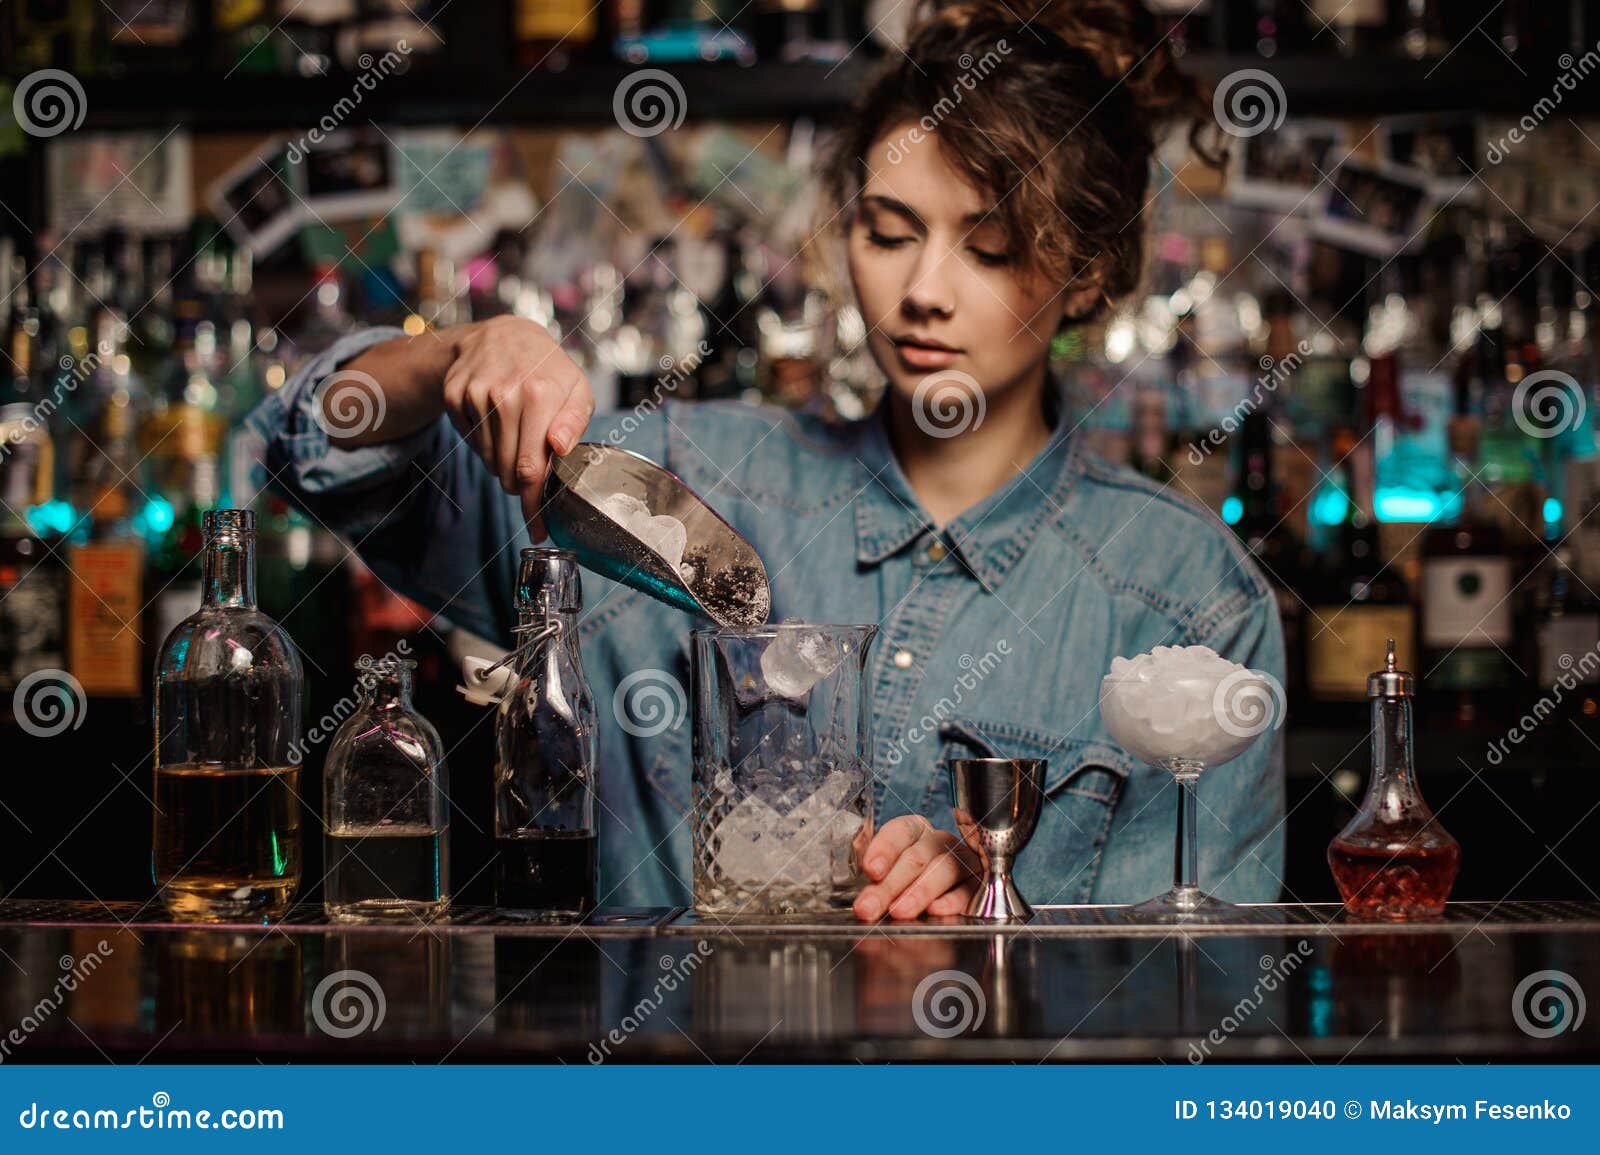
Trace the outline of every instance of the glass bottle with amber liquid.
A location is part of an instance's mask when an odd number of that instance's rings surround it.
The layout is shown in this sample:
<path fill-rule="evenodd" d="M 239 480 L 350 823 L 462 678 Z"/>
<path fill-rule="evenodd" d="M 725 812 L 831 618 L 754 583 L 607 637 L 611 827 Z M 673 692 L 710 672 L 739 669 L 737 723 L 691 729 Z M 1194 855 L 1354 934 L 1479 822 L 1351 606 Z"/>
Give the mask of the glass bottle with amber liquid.
<path fill-rule="evenodd" d="M 1329 845 L 1326 857 L 1349 916 L 1388 921 L 1434 918 L 1442 913 L 1460 866 L 1461 846 L 1438 821 L 1421 794 L 1414 763 L 1413 701 L 1416 687 L 1412 674 L 1397 667 L 1394 640 L 1389 640 L 1384 668 L 1367 676 L 1367 694 L 1371 704 L 1371 777 L 1359 811 Z"/>
<path fill-rule="evenodd" d="M 203 591 L 201 608 L 175 628 L 162 644 L 156 663 L 153 876 L 162 902 L 174 917 L 202 920 L 261 920 L 284 912 L 300 879 L 302 842 L 299 783 L 305 679 L 297 649 L 284 630 L 255 607 L 255 513 L 231 509 L 209 511 L 204 516 Z"/>

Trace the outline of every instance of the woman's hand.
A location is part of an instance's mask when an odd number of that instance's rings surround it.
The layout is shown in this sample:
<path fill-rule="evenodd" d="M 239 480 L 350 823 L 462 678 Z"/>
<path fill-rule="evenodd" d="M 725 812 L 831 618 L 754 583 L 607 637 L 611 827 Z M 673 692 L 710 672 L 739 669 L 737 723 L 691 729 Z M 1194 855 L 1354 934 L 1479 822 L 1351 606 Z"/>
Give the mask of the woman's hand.
<path fill-rule="evenodd" d="M 546 536 L 541 512 L 543 488 L 552 452 L 563 456 L 579 441 L 596 407 L 586 376 L 545 328 L 525 318 L 502 316 L 446 330 L 456 352 L 442 380 L 445 410 L 461 435 L 483 459 L 507 493 L 520 495 L 531 538 L 537 542 Z"/>
<path fill-rule="evenodd" d="M 936 916 L 960 914 L 976 893 L 979 870 L 975 854 L 953 834 L 936 829 L 925 817 L 913 815 L 897 817 L 884 824 L 871 841 L 864 856 L 864 867 L 871 881 L 858 896 L 852 909 L 859 920 L 875 921 L 885 914 L 894 919 L 912 919 L 923 913 Z"/>

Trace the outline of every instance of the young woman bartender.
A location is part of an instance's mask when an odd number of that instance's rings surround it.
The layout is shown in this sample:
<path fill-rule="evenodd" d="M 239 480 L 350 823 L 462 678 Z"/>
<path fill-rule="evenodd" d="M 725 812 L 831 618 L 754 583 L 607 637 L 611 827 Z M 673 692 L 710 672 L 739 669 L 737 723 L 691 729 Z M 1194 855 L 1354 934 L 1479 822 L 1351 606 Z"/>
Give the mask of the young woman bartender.
<path fill-rule="evenodd" d="M 1167 889 L 1172 861 L 1170 775 L 1135 761 L 1109 738 L 1098 719 L 1098 681 L 1113 660 L 1161 645 L 1205 644 L 1237 662 L 1282 676 L 1282 637 L 1270 588 L 1224 526 L 1178 491 L 1091 456 L 1046 367 L 1052 335 L 1095 318 L 1137 288 L 1144 251 L 1141 223 L 1155 134 L 1174 123 L 1197 129 L 1210 112 L 1202 91 L 1179 71 L 1137 0 L 987 0 L 926 11 L 844 124 L 829 179 L 872 354 L 890 386 L 876 415 L 843 427 L 745 403 L 666 403 L 653 414 L 597 414 L 583 373 L 540 325 L 504 316 L 409 338 L 393 329 L 355 333 L 314 359 L 252 415 L 278 486 L 355 545 L 380 578 L 466 629 L 509 644 L 519 549 L 544 537 L 538 498 L 551 456 L 608 436 L 680 474 L 759 550 L 773 581 L 772 618 L 878 624 L 870 671 L 879 828 L 866 851 L 867 884 L 854 907 L 861 920 L 958 913 L 972 892 L 971 865 L 951 829 L 945 758 L 972 754 L 1048 758 L 1045 807 L 1018 881 L 1033 903 L 1136 902 Z M 611 724 L 617 685 L 634 671 L 662 671 L 686 687 L 688 618 L 644 595 L 588 574 L 580 644 L 602 717 L 601 900 L 611 905 L 664 906 L 689 902 L 690 744 L 686 719 L 666 730 Z M 1265 739 L 1199 785 L 1203 883 L 1230 901 L 1272 901 L 1279 892 L 1285 793 L 1278 743 Z M 341 430 L 338 397 L 354 370 L 382 387 L 382 419 L 372 428 Z M 943 393 L 951 382 L 972 382 L 982 395 Z"/>

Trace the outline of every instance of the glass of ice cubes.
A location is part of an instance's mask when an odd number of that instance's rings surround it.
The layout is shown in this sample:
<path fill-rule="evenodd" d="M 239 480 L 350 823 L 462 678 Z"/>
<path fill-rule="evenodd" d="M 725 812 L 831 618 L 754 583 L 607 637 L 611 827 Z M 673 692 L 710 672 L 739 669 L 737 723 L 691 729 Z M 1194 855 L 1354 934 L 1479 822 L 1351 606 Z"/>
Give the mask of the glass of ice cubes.
<path fill-rule="evenodd" d="M 870 767 L 870 697 L 866 677 L 866 659 L 876 626 L 791 623 L 739 629 L 702 628 L 692 633 L 693 799 L 693 897 L 696 910 L 721 915 L 807 913 L 849 908 L 864 882 L 860 861 L 873 832 L 873 794 Z"/>

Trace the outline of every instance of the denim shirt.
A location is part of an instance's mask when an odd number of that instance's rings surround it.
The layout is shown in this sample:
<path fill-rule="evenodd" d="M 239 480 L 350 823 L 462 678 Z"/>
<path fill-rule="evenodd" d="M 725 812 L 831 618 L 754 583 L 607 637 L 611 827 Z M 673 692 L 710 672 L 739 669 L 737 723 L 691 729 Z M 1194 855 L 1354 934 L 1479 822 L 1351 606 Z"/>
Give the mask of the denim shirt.
<path fill-rule="evenodd" d="M 756 547 L 772 580 L 772 619 L 878 625 L 869 662 L 876 822 L 913 812 L 953 831 L 946 760 L 964 755 L 1047 758 L 1042 815 L 1017 870 L 1018 885 L 1033 904 L 1140 901 L 1171 885 L 1176 789 L 1168 772 L 1137 762 L 1108 736 L 1098 710 L 1099 683 L 1115 656 L 1132 656 L 1158 645 L 1201 644 L 1283 681 L 1284 649 L 1274 597 L 1234 535 L 1208 511 L 1149 479 L 1089 454 L 1067 415 L 1036 459 L 999 491 L 937 530 L 896 463 L 881 416 L 839 426 L 772 407 L 667 400 L 658 407 L 595 415 L 584 439 L 618 444 L 672 469 Z M 314 415 L 313 389 L 343 362 L 399 330 L 375 329 L 351 335 L 309 362 L 247 418 L 273 486 L 351 545 L 383 581 L 459 626 L 509 648 L 519 550 L 531 544 L 519 507 L 445 418 L 397 442 L 348 450 L 331 446 Z M 691 744 L 687 705 L 689 616 L 629 588 L 585 571 L 579 644 L 600 718 L 600 895 L 607 906 L 687 905 L 690 895 Z M 1239 759 L 1204 773 L 1198 787 L 1201 885 L 1227 901 L 1275 901 L 1283 865 L 1284 786 L 1281 730 L 1265 732 Z M 652 725 L 620 725 L 630 673 L 658 671 L 672 712 Z"/>

